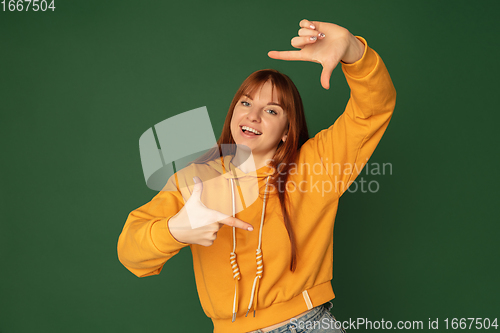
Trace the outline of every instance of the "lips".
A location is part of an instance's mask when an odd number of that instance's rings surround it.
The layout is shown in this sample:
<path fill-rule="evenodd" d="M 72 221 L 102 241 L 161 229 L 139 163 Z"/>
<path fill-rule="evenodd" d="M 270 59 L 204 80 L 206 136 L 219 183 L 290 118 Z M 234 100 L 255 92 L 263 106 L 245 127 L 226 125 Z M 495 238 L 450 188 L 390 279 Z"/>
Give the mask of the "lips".
<path fill-rule="evenodd" d="M 241 125 L 243 126 L 240 126 L 242 133 L 243 133 L 250 136 L 258 136 L 262 134 L 261 132 L 251 127 L 245 125 Z"/>

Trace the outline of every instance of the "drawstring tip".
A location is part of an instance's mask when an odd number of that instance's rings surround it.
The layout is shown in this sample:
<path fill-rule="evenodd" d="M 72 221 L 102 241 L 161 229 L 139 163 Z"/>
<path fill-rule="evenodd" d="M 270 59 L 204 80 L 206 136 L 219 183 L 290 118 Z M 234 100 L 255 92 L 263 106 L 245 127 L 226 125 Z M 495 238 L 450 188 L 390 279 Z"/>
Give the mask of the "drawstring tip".
<path fill-rule="evenodd" d="M 234 322 L 236 317 L 236 313 L 233 313 L 232 320 L 232 322 Z"/>
<path fill-rule="evenodd" d="M 253 312 L 253 317 L 255 317 L 255 309 Z"/>
<path fill-rule="evenodd" d="M 250 310 L 250 309 L 248 309 L 245 315 L 246 318 L 248 314 Z"/>

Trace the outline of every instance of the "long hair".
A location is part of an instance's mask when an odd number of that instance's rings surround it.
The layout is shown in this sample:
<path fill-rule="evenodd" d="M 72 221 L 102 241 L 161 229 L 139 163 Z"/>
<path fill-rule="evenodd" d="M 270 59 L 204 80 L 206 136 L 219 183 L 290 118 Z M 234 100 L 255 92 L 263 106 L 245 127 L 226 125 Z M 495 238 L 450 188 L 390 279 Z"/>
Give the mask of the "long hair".
<path fill-rule="evenodd" d="M 290 168 L 292 163 L 295 163 L 300 148 L 309 138 L 302 100 L 296 87 L 289 77 L 273 69 L 263 69 L 253 73 L 245 79 L 234 96 L 229 108 L 221 134 L 217 142 L 217 147 L 207 153 L 195 161 L 195 163 L 202 163 L 222 157 L 222 149 L 221 145 L 230 145 L 234 151 L 224 152 L 224 155 L 235 153 L 235 142 L 232 136 L 230 127 L 231 121 L 235 107 L 242 95 L 246 94 L 252 97 L 254 92 L 269 80 L 271 81 L 273 89 L 273 94 L 277 92 L 278 102 L 282 107 L 287 116 L 288 122 L 288 132 L 286 142 L 280 141 L 274 156 L 270 164 L 274 171 L 268 183 L 278 189 L 278 195 L 285 226 L 288 234 L 291 246 L 291 255 L 290 270 L 295 272 L 297 261 L 297 256 L 295 235 L 291 224 L 288 194 L 286 188 Z M 283 189 L 275 184 L 285 184 Z"/>

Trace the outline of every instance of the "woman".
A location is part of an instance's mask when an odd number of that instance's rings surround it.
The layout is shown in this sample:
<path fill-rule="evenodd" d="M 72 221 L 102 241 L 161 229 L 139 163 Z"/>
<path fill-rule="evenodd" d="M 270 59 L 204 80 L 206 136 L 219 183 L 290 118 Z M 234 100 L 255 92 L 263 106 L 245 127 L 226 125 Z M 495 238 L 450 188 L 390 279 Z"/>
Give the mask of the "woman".
<path fill-rule="evenodd" d="M 271 52 L 267 55 L 274 59 L 311 61 L 322 64 L 321 85 L 328 90 L 331 73 L 339 61 L 351 90 L 351 97 L 344 112 L 333 125 L 309 140 L 300 96 L 289 78 L 273 70 L 256 71 L 245 80 L 233 99 L 218 143 L 221 148 L 228 143 L 250 147 L 253 163 L 239 147 L 219 158 L 219 153 L 208 154 L 171 178 L 164 189 L 148 203 L 130 213 L 118 242 L 118 256 L 123 265 L 139 277 L 159 274 L 165 263 L 183 247 L 190 246 L 193 256 L 196 283 L 202 307 L 214 324 L 214 332 L 303 332 L 341 332 L 329 311 L 334 297 L 331 284 L 333 256 L 333 227 L 339 199 L 359 173 L 379 142 L 392 116 L 396 94 L 387 70 L 379 55 L 369 47 L 363 37 L 355 37 L 344 28 L 330 23 L 301 20 L 299 36 L 292 39 L 292 45 L 301 51 Z M 243 192 L 252 187 L 252 180 L 258 187 L 260 196 L 249 201 Z M 220 203 L 229 205 L 233 212 L 232 216 L 222 209 L 216 209 Z M 206 186 L 215 179 L 217 186 Z"/>

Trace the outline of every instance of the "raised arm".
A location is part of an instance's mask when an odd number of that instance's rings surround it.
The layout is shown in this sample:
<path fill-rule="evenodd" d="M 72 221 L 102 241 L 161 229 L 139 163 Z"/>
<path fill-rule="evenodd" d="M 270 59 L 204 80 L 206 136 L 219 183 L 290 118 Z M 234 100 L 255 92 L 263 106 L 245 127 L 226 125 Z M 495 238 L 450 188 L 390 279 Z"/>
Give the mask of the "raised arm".
<path fill-rule="evenodd" d="M 340 197 L 345 192 L 363 169 L 380 141 L 391 119 L 395 106 L 396 92 L 386 67 L 379 55 L 369 47 L 365 39 L 358 36 L 357 38 L 365 44 L 365 51 L 361 59 L 352 64 L 342 64 L 342 68 L 351 92 L 345 111 L 335 122 L 331 127 L 318 133 L 311 143 L 316 144 L 318 151 Z"/>
<path fill-rule="evenodd" d="M 334 186 L 338 196 L 342 195 L 359 174 L 377 146 L 390 121 L 395 106 L 396 92 L 386 67 L 379 55 L 372 49 L 368 45 L 364 38 L 350 34 L 346 29 L 334 24 L 321 22 L 302 20 L 300 24 L 299 37 L 292 38 L 292 45 L 301 49 L 300 51 L 270 52 L 269 57 L 285 60 L 298 60 L 318 62 L 323 65 L 323 71 L 321 77 L 321 82 L 324 88 L 328 88 L 331 73 L 338 63 L 342 62 L 342 69 L 351 90 L 350 98 L 344 112 L 330 128 L 323 130 L 305 144 L 301 149 L 300 162 L 314 163 L 319 162 L 323 164 Z"/>

